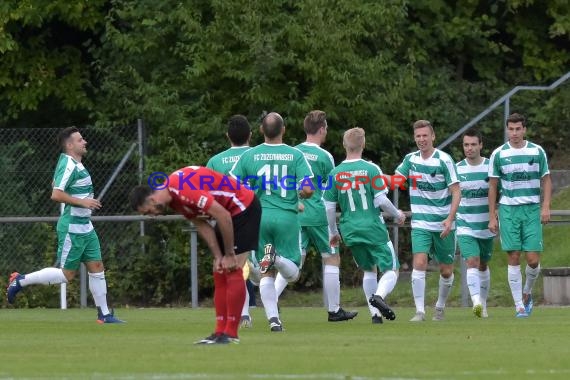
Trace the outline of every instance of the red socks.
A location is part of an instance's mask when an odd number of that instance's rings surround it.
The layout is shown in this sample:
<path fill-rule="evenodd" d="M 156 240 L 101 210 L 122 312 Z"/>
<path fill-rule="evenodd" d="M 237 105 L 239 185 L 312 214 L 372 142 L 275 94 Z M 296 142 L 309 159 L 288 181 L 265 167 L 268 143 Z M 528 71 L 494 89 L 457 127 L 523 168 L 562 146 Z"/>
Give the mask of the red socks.
<path fill-rule="evenodd" d="M 242 269 L 240 268 L 234 271 L 225 273 L 214 272 L 214 299 L 216 322 L 215 333 L 218 335 L 224 333 L 231 337 L 238 337 L 238 329 L 240 321 L 242 308 L 245 301 L 245 289 Z"/>
<path fill-rule="evenodd" d="M 226 291 L 226 315 L 227 317 L 225 329 L 225 334 L 231 337 L 238 338 L 238 330 L 241 317 L 241 314 L 245 300 L 245 287 L 242 268 L 240 268 L 234 271 L 226 273 L 227 286 Z"/>
<path fill-rule="evenodd" d="M 214 301 L 216 321 L 215 332 L 216 335 L 219 335 L 225 332 L 226 324 L 226 317 L 227 313 L 226 302 L 227 282 L 225 273 L 213 272 L 214 284 Z"/>

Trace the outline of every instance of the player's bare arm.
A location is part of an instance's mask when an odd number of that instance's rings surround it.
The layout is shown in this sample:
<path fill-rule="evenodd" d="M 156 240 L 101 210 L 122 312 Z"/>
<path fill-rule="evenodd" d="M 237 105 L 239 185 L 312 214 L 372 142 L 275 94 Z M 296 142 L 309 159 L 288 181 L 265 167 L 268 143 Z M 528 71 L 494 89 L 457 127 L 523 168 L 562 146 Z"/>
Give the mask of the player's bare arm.
<path fill-rule="evenodd" d="M 460 186 L 458 182 L 457 182 L 450 185 L 449 188 L 452 196 L 452 200 L 450 208 L 449 216 L 442 222 L 444 228 L 440 235 L 441 238 L 444 238 L 450 233 L 453 222 L 455 220 L 456 214 L 461 198 L 461 193 Z"/>
<path fill-rule="evenodd" d="M 196 227 L 199 234 L 206 243 L 212 254 L 214 258 L 214 271 L 223 272 L 222 261 L 223 256 L 221 250 L 217 241 L 214 229 L 204 220 L 195 218 L 191 220 Z"/>
<path fill-rule="evenodd" d="M 541 224 L 545 224 L 549 223 L 550 219 L 550 209 L 552 189 L 552 183 L 550 174 L 545 174 L 541 179 L 541 184 L 543 200 L 542 199 L 541 214 Z"/>
<path fill-rule="evenodd" d="M 86 198 L 82 199 L 73 197 L 65 192 L 59 189 L 53 189 L 51 197 L 52 200 L 59 203 L 65 203 L 74 206 L 86 208 L 93 210 L 100 209 L 102 206 L 99 200 L 91 198 Z"/>
<path fill-rule="evenodd" d="M 489 180 L 488 201 L 489 207 L 489 223 L 488 227 L 491 232 L 495 234 L 498 232 L 497 207 L 497 192 L 498 178 L 490 177 Z"/>
<path fill-rule="evenodd" d="M 235 243 L 234 241 L 233 224 L 231 214 L 221 205 L 216 201 L 214 201 L 208 210 L 208 215 L 215 219 L 222 236 L 224 247 L 224 254 L 222 260 L 222 265 L 223 269 L 231 271 L 235 270 L 238 266 L 234 248 Z"/>

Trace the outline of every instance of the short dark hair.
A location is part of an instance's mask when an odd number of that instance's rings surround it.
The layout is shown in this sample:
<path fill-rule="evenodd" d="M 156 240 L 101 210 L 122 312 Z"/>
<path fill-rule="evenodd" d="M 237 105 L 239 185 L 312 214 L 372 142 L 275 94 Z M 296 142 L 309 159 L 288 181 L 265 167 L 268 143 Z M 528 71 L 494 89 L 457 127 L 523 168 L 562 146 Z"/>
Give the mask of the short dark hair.
<path fill-rule="evenodd" d="M 506 126 L 508 126 L 509 123 L 522 123 L 522 126 L 526 128 L 526 118 L 522 114 L 516 113 L 512 113 L 514 114 L 509 115 L 506 122 Z"/>
<path fill-rule="evenodd" d="M 307 114 L 304 120 L 304 129 L 305 133 L 309 135 L 313 135 L 317 133 L 321 127 L 326 127 L 326 112 L 318 110 L 313 110 Z"/>
<path fill-rule="evenodd" d="M 129 199 L 130 199 L 130 204 L 133 210 L 138 211 L 139 207 L 143 206 L 147 198 L 152 194 L 154 190 L 150 186 L 146 185 L 138 185 L 132 189 Z"/>
<path fill-rule="evenodd" d="M 271 139 L 277 137 L 281 134 L 284 127 L 284 122 L 282 117 L 278 113 L 272 112 L 263 118 L 262 125 L 262 129 L 263 133 L 266 137 Z"/>
<path fill-rule="evenodd" d="M 233 144 L 238 145 L 242 145 L 246 144 L 250 136 L 251 130 L 248 120 L 245 116 L 241 115 L 233 115 L 228 122 L 228 127 L 227 134 L 228 132 L 228 137 Z"/>
<path fill-rule="evenodd" d="M 482 137 L 482 135 L 480 131 L 476 129 L 473 128 L 468 130 L 463 134 L 462 139 L 463 141 L 463 137 L 467 136 L 472 137 L 477 137 L 480 144 L 481 143 L 483 142 Z"/>
<path fill-rule="evenodd" d="M 66 145 L 66 144 L 71 135 L 79 132 L 78 128 L 74 126 L 70 126 L 63 129 L 59 132 L 58 137 L 58 144 L 65 153 Z"/>

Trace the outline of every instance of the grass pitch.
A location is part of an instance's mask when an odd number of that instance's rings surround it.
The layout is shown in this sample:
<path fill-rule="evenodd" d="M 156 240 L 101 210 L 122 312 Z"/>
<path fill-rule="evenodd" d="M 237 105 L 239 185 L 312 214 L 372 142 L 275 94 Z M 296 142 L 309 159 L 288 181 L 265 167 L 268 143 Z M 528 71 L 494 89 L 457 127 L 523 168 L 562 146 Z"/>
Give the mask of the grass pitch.
<path fill-rule="evenodd" d="M 57 310 L 53 309 L 5 309 L 0 311 L 0 378 L 115 379 L 408 379 L 564 379 L 570 378 L 570 308 L 536 307 L 530 319 L 514 319 L 513 308 L 489 308 L 489 319 L 476 319 L 469 308 L 447 308 L 444 322 L 431 322 L 432 310 L 428 309 L 427 322 L 416 324 L 408 322 L 414 312 L 412 308 L 396 308 L 397 320 L 379 325 L 372 325 L 367 308 L 358 308 L 360 315 L 352 322 L 328 323 L 324 308 L 283 307 L 282 318 L 286 332 L 270 334 L 262 307 L 253 309 L 254 328 L 240 330 L 241 345 L 195 346 L 193 342 L 208 335 L 213 329 L 213 310 L 209 308 L 191 309 L 119 309 L 116 314 L 129 322 L 124 325 L 96 325 L 94 309 Z"/>

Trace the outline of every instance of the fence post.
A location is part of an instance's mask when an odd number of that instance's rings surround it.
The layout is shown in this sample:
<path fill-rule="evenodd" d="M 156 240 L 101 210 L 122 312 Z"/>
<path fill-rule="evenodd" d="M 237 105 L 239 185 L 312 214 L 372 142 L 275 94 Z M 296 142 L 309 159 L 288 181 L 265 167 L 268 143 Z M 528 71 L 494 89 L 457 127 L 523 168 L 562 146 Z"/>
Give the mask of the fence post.
<path fill-rule="evenodd" d="M 65 283 L 61 283 L 60 286 L 60 309 L 64 310 L 67 309 L 66 287 L 67 284 Z"/>
<path fill-rule="evenodd" d="M 460 264 L 461 282 L 461 304 L 464 308 L 469 306 L 469 293 L 467 283 L 467 275 L 466 277 L 467 267 L 466 262 L 460 254 L 459 257 Z"/>
<path fill-rule="evenodd" d="M 197 234 L 197 230 L 194 224 L 190 223 L 190 275 L 191 297 L 191 308 L 198 308 L 198 276 L 197 249 L 198 243 Z"/>
<path fill-rule="evenodd" d="M 510 114 L 510 96 L 505 97 L 504 108 L 504 119 L 503 126 L 504 142 L 506 143 L 508 140 L 507 129 L 506 131 L 507 120 Z"/>
<path fill-rule="evenodd" d="M 80 304 L 81 308 L 86 308 L 87 306 L 87 274 L 86 265 L 83 263 L 81 263 L 80 268 Z"/>
<path fill-rule="evenodd" d="M 139 158 L 138 167 L 139 181 L 139 185 L 142 184 L 144 171 L 144 148 L 143 144 L 144 140 L 144 125 L 142 119 L 137 119 L 137 130 L 138 150 Z M 139 225 L 140 232 L 139 236 L 144 238 L 145 234 L 145 222 L 140 220 Z M 144 240 L 141 244 L 141 250 L 144 255 L 146 250 Z"/>
<path fill-rule="evenodd" d="M 395 252 L 398 257 L 399 253 L 399 228 L 397 224 L 395 224 L 392 228 L 392 241 L 394 249 Z M 392 202 L 396 209 L 399 209 L 399 190 L 398 188 L 394 188 L 393 193 L 393 200 Z"/>

